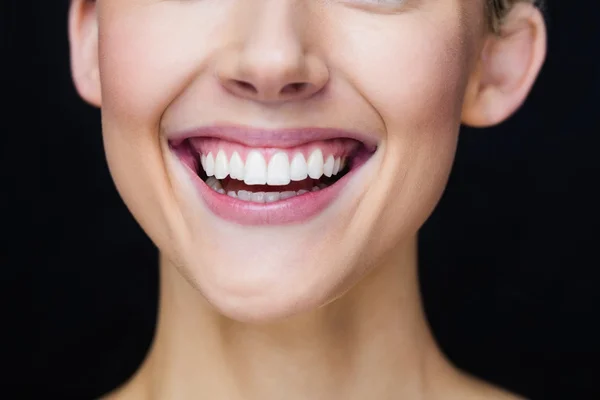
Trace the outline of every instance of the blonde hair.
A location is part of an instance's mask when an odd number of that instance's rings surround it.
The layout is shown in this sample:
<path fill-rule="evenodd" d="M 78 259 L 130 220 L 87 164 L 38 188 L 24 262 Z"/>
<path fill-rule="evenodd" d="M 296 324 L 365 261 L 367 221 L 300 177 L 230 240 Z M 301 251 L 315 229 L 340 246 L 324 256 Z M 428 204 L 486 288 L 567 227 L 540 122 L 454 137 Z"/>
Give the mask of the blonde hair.
<path fill-rule="evenodd" d="M 485 0 L 486 6 L 486 13 L 488 17 L 488 22 L 491 30 L 498 33 L 502 22 L 513 6 L 517 3 L 521 2 L 525 2 L 533 4 L 541 8 L 542 6 L 543 0 Z"/>

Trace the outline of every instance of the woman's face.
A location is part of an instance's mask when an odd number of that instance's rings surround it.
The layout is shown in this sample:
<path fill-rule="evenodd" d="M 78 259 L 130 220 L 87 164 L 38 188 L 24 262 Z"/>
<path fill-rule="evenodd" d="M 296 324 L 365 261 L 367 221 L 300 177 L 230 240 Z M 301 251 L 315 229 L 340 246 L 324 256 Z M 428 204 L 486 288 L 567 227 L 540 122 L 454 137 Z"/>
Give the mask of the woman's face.
<path fill-rule="evenodd" d="M 163 253 L 220 312 L 240 320 L 258 320 L 285 316 L 317 307 L 333 299 L 390 256 L 393 249 L 414 236 L 441 196 L 452 164 L 466 86 L 485 31 L 481 1 L 386 0 L 98 0 L 97 7 L 103 130 L 109 165 L 118 188 L 129 208 Z"/>

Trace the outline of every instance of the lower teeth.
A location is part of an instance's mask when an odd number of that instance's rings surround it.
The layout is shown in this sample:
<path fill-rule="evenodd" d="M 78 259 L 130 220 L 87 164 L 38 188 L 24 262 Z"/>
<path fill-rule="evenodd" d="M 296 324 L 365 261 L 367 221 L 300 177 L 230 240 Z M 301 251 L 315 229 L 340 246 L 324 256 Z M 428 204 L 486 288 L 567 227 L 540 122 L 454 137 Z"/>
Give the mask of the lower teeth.
<path fill-rule="evenodd" d="M 246 201 L 258 203 L 270 203 L 286 199 L 308 193 L 309 191 L 304 189 L 297 191 L 271 192 L 254 192 L 243 190 L 226 192 L 223 188 L 219 180 L 213 177 L 209 177 L 205 183 L 213 190 L 221 194 L 226 194 L 231 197 Z M 313 192 L 326 188 L 329 185 L 321 183 L 312 188 L 310 191 Z"/>

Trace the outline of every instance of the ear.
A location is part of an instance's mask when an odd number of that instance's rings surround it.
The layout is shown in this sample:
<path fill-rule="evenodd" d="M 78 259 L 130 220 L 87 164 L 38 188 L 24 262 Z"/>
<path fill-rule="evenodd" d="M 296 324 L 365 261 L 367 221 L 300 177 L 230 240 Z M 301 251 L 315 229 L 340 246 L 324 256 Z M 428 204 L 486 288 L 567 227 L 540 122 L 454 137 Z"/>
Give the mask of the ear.
<path fill-rule="evenodd" d="M 99 107 L 101 106 L 101 95 L 98 56 L 98 31 L 96 13 L 96 2 L 93 0 L 72 0 L 69 12 L 69 19 L 68 23 L 70 48 L 71 52 L 71 67 L 73 80 L 76 88 L 81 97 L 90 104 Z"/>
<path fill-rule="evenodd" d="M 546 28 L 542 14 L 539 9 L 529 2 L 517 2 L 505 18 L 498 33 L 489 33 L 483 45 L 477 66 L 469 80 L 462 111 L 462 124 L 478 127 L 487 127 L 500 123 L 508 118 L 522 105 L 538 75 L 546 55 Z"/>

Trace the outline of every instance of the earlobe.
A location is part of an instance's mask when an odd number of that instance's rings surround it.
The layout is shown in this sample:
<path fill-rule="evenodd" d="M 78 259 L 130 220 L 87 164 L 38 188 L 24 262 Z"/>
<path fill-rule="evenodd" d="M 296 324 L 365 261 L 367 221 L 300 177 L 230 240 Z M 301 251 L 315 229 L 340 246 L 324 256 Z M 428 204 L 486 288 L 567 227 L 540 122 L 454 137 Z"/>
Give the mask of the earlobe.
<path fill-rule="evenodd" d="M 468 83 L 465 99 L 463 104 L 462 121 L 465 125 L 477 127 L 488 127 L 502 122 L 508 118 L 522 105 L 530 91 L 538 75 L 546 55 L 546 31 L 543 17 L 539 9 L 528 3 L 517 3 L 503 21 L 500 32 L 496 34 L 490 33 L 482 49 L 478 64 Z"/>
<path fill-rule="evenodd" d="M 101 106 L 101 95 L 98 56 L 98 33 L 96 13 L 96 2 L 88 0 L 72 0 L 69 13 L 69 37 L 71 56 L 71 63 L 72 77 L 76 88 L 81 97 L 90 104 L 99 107 Z"/>

